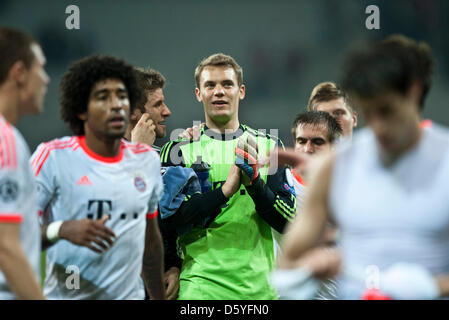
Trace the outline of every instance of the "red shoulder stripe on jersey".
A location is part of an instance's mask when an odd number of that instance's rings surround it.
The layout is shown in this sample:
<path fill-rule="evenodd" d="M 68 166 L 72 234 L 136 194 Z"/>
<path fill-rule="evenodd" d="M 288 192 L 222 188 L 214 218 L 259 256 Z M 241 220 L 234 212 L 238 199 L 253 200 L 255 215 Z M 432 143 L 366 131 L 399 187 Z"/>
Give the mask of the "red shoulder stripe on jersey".
<path fill-rule="evenodd" d="M 22 223 L 23 219 L 23 216 L 20 214 L 14 214 L 10 213 L 4 214 L 6 213 L 0 213 L 0 223 L 15 223 L 19 224 Z"/>
<path fill-rule="evenodd" d="M 61 149 L 70 148 L 74 146 L 77 142 L 75 140 L 71 139 L 70 140 L 63 142 L 54 143 L 52 142 L 45 143 L 42 147 L 39 153 L 34 158 L 32 162 L 32 166 L 35 167 L 40 163 L 41 158 L 47 154 L 47 152 L 51 151 L 55 149 Z"/>
<path fill-rule="evenodd" d="M 146 144 L 138 143 L 136 146 L 136 148 L 140 148 L 145 149 L 152 150 L 154 149 L 150 146 Z"/>
<path fill-rule="evenodd" d="M 40 210 L 38 210 L 38 216 L 41 217 L 42 216 L 44 212 Z"/>
<path fill-rule="evenodd" d="M 33 167 L 40 157 L 41 154 L 43 149 L 45 149 L 45 145 L 43 145 L 39 147 L 41 148 L 36 149 L 36 150 L 32 155 L 30 159 L 30 163 L 31 167 Z"/>
<path fill-rule="evenodd" d="M 14 132 L 11 125 L 9 123 L 8 125 L 10 128 L 11 137 L 12 147 L 13 167 L 16 168 L 17 168 L 17 162 L 18 164 L 17 157 L 17 152 L 16 143 L 14 135 Z"/>
<path fill-rule="evenodd" d="M 17 168 L 17 155 L 16 148 L 15 139 L 12 127 L 11 126 L 9 123 L 6 123 L 6 125 L 8 129 L 8 135 L 7 135 L 9 142 L 8 140 L 9 152 L 9 166 L 12 168 Z"/>
<path fill-rule="evenodd" d="M 306 184 L 300 175 L 293 169 L 291 169 L 291 172 L 295 178 L 301 185 L 306 186 Z"/>
<path fill-rule="evenodd" d="M 124 139 L 121 140 L 121 145 L 126 147 L 135 145 L 135 144 L 131 142 Z"/>
<path fill-rule="evenodd" d="M 36 165 L 36 164 L 41 158 L 45 150 L 46 152 L 48 145 L 48 143 L 44 143 L 36 152 L 32 158 L 31 161 L 31 165 L 32 167 Z"/>
<path fill-rule="evenodd" d="M 39 174 L 44 164 L 51 152 L 52 151 L 57 149 L 61 150 L 62 149 L 73 148 L 79 143 L 75 140 L 73 140 L 71 144 L 67 144 L 61 145 L 63 144 L 54 145 L 50 145 L 45 149 L 40 157 L 44 156 L 43 160 L 40 162 L 36 162 L 32 169 L 35 171 L 36 178 Z"/>
<path fill-rule="evenodd" d="M 5 121 L 6 121 L 0 113 L 0 168 L 2 168 L 5 166 L 6 160 L 7 151 L 8 151 L 6 143 L 4 136 L 4 129 L 3 129 Z"/>
<path fill-rule="evenodd" d="M 49 147 L 53 147 L 54 146 L 58 148 L 62 148 L 74 142 L 74 137 L 71 137 L 70 139 L 66 141 L 62 141 L 58 139 L 53 141 L 48 142 L 43 144 L 40 150 L 33 159 L 31 163 L 32 166 L 35 166 L 40 160 Z"/>
<path fill-rule="evenodd" d="M 152 151 L 147 149 L 145 150 L 131 150 L 134 154 L 145 153 L 150 151 Z"/>
<path fill-rule="evenodd" d="M 0 137 L 1 143 L 0 147 L 1 147 L 0 153 L 1 161 L 1 168 L 9 168 L 13 169 L 17 168 L 17 157 L 16 146 L 13 128 L 6 120 L 2 118 L 0 122 Z"/>
<path fill-rule="evenodd" d="M 157 209 L 152 213 L 147 213 L 146 216 L 146 220 L 148 220 L 156 218 L 158 214 L 158 210 Z"/>
<path fill-rule="evenodd" d="M 145 144 L 139 143 L 136 144 L 128 142 L 124 140 L 122 142 L 122 148 L 131 150 L 131 152 L 136 153 L 134 154 L 140 153 L 152 151 L 154 149 L 150 146 Z"/>
<path fill-rule="evenodd" d="M 148 152 L 152 150 L 151 148 L 139 148 L 134 147 L 130 148 L 127 148 L 133 152 Z"/>
<path fill-rule="evenodd" d="M 139 151 L 151 151 L 152 149 L 151 147 L 147 146 L 137 146 L 129 148 L 132 150 Z"/>
<path fill-rule="evenodd" d="M 7 149 L 6 148 L 6 143 L 2 141 L 4 140 L 2 135 L 0 133 L 0 168 L 3 168 L 5 164 L 5 158 Z M 1 126 L 0 129 L 1 131 Z"/>
<path fill-rule="evenodd" d="M 48 157 L 50 153 L 50 149 L 48 152 L 41 163 L 38 167 L 36 171 L 35 169 L 35 176 L 36 178 L 39 174 L 41 170 L 43 165 Z"/>

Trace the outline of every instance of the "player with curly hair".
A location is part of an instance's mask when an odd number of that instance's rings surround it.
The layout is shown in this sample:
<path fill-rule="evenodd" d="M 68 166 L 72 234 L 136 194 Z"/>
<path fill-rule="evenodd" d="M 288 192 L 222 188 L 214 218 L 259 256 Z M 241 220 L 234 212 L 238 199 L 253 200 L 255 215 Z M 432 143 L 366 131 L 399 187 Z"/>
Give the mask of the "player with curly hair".
<path fill-rule="evenodd" d="M 75 62 L 61 80 L 61 111 L 63 120 L 70 126 L 74 136 L 57 139 L 41 144 L 32 156 L 32 167 L 38 183 L 38 203 L 43 219 L 42 245 L 47 248 L 47 267 L 44 291 L 49 299 L 143 299 L 145 295 L 141 276 L 141 271 L 152 298 L 157 299 L 165 298 L 162 280 L 162 244 L 157 222 L 157 206 L 162 190 L 159 157 L 149 146 L 128 142 L 122 139 L 129 122 L 129 116 L 139 98 L 140 93 L 133 67 L 115 57 L 94 55 Z"/>

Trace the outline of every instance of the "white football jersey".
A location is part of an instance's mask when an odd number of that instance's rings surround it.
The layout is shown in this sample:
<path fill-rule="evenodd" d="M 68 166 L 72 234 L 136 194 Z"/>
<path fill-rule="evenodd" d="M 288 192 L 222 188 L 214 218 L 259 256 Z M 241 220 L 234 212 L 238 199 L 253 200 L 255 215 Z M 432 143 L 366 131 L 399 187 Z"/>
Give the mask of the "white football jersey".
<path fill-rule="evenodd" d="M 290 186 L 294 185 L 295 195 L 296 197 L 297 215 L 299 214 L 302 208 L 304 195 L 305 191 L 305 184 L 301 177 L 295 172 L 291 169 L 286 169 L 286 177 L 287 181 Z M 276 231 L 277 230 L 272 229 L 274 249 L 275 260 L 277 261 L 281 254 L 281 244 L 283 235 Z"/>
<path fill-rule="evenodd" d="M 118 238 L 113 246 L 100 255 L 86 247 L 75 245 L 65 240 L 60 240 L 47 250 L 47 263 L 44 293 L 49 299 L 143 299 L 145 295 L 140 275 L 141 273 L 146 224 L 146 219 L 156 218 L 157 206 L 163 190 L 159 156 L 146 145 L 131 143 L 122 139 L 120 153 L 117 157 L 109 158 L 101 157 L 88 148 L 84 136 L 66 137 L 41 144 L 32 156 L 32 167 L 38 183 L 38 204 L 46 223 L 61 220 L 99 219 L 106 215 L 111 216 L 105 225 L 112 229 Z"/>
<path fill-rule="evenodd" d="M 385 167 L 381 162 L 375 135 L 369 128 L 362 129 L 354 135 L 352 144 L 342 145 L 337 154 L 332 175 L 329 199 L 331 212 L 339 228 L 339 244 L 341 249 L 343 266 L 339 281 L 339 297 L 343 299 L 360 299 L 365 290 L 378 285 L 379 274 L 397 263 L 409 263 L 421 265 L 435 275 L 449 273 L 449 131 L 437 125 L 433 125 L 423 130 L 419 143 L 400 158 L 390 167 Z"/>
<path fill-rule="evenodd" d="M 306 188 L 306 184 L 300 175 L 297 173 L 292 169 L 286 169 L 286 172 L 287 180 L 289 184 L 294 186 L 295 194 L 296 194 L 297 210 L 297 214 L 299 214 L 302 209 Z"/>
<path fill-rule="evenodd" d="M 23 250 L 35 273 L 37 278 L 40 279 L 40 231 L 37 212 L 36 187 L 29 163 L 30 153 L 28 147 L 21 134 L 0 115 L 0 223 L 16 223 L 20 224 L 20 240 Z M 10 291 L 3 273 L 0 269 L 0 300 L 7 299 L 14 299 L 14 294 Z"/>

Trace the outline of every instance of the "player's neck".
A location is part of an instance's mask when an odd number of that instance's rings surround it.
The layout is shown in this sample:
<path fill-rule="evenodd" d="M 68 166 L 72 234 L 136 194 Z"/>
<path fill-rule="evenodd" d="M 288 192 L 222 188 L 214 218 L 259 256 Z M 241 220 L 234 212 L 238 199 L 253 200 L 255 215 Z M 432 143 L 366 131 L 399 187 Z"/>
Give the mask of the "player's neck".
<path fill-rule="evenodd" d="M 103 157 L 115 157 L 119 155 L 120 151 L 121 142 L 121 138 L 116 138 L 114 139 L 102 136 L 97 135 L 92 132 L 86 131 L 85 138 L 86 144 L 89 149 L 95 153 Z"/>
<path fill-rule="evenodd" d="M 18 93 L 13 90 L 5 85 L 0 88 L 0 112 L 5 119 L 11 124 L 15 126 L 18 122 L 20 118 L 19 109 L 19 97 Z"/>
<path fill-rule="evenodd" d="M 206 126 L 213 131 L 215 131 L 223 134 L 230 131 L 234 132 L 239 128 L 240 124 L 238 120 L 238 118 L 232 119 L 226 122 L 220 123 L 222 122 L 215 121 L 210 118 L 209 119 L 206 115 Z"/>
<path fill-rule="evenodd" d="M 394 153 L 388 153 L 380 151 L 380 155 L 382 163 L 386 167 L 390 167 L 394 165 L 398 160 L 407 154 L 418 146 L 421 140 L 422 136 L 422 132 L 423 130 L 418 127 L 410 134 L 410 138 L 407 143 Z"/>

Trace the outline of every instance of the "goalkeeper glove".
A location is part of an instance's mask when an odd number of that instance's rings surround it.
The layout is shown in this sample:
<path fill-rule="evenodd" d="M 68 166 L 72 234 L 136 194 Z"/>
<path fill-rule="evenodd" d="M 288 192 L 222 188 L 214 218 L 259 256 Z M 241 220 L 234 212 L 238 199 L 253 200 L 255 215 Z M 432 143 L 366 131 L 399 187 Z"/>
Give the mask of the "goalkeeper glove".
<path fill-rule="evenodd" d="M 258 155 L 258 149 L 256 141 L 252 137 L 248 135 L 246 139 L 244 138 L 240 138 L 237 143 L 237 146 L 235 150 L 236 160 L 235 164 L 240 168 L 249 180 L 249 185 L 259 176 L 257 159 Z"/>

